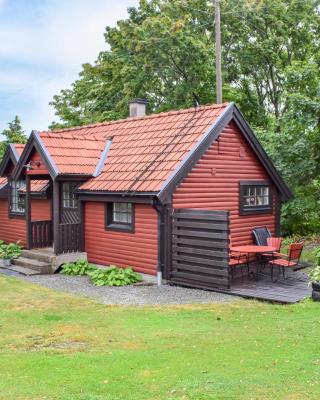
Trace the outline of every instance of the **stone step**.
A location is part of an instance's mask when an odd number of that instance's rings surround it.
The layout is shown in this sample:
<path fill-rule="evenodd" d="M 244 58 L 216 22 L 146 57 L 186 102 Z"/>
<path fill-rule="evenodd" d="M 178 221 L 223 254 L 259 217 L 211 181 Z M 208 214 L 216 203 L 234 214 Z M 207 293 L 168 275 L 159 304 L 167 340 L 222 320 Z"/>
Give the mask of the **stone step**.
<path fill-rule="evenodd" d="M 21 257 L 25 258 L 32 259 L 40 261 L 51 264 L 53 259 L 55 259 L 56 256 L 52 253 L 52 254 L 43 250 L 27 250 L 23 249 L 21 255 Z"/>
<path fill-rule="evenodd" d="M 40 273 L 40 272 L 33 269 L 31 269 L 24 267 L 13 265 L 11 267 L 7 268 L 8 271 L 12 271 L 20 273 L 20 274 L 29 276 L 34 275 L 39 275 Z"/>
<path fill-rule="evenodd" d="M 52 273 L 51 263 L 40 261 L 34 259 L 22 257 L 18 257 L 20 258 L 14 259 L 12 260 L 12 264 L 15 266 L 25 267 L 43 274 L 48 274 Z"/>

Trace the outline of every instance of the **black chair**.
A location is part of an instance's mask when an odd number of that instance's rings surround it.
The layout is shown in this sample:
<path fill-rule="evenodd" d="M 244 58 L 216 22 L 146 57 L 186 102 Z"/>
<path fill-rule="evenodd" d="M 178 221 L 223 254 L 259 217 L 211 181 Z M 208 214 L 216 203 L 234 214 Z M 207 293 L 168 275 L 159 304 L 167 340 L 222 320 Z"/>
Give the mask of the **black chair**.
<path fill-rule="evenodd" d="M 256 245 L 262 246 L 266 246 L 268 245 L 267 240 L 267 238 L 270 238 L 272 236 L 270 231 L 269 230 L 266 226 L 260 226 L 262 227 L 257 227 L 253 229 L 252 233 L 253 239 Z"/>

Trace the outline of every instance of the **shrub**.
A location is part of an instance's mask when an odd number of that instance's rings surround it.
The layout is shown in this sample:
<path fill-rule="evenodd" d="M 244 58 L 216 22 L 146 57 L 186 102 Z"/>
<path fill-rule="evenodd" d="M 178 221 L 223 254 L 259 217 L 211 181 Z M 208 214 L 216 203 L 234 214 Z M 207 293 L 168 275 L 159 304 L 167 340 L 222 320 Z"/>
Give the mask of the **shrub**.
<path fill-rule="evenodd" d="M 76 276 L 83 276 L 91 274 L 94 271 L 98 269 L 93 265 L 89 263 L 85 260 L 80 260 L 74 263 L 67 263 L 62 266 L 62 268 L 61 273 L 65 275 Z"/>
<path fill-rule="evenodd" d="M 142 280 L 141 276 L 137 273 L 132 270 L 132 268 L 119 268 L 115 266 L 111 266 L 110 268 L 106 269 L 98 269 L 91 273 L 90 274 L 91 280 L 94 285 L 99 286 L 124 286 L 133 284 Z"/>
<path fill-rule="evenodd" d="M 4 241 L 0 241 L 0 259 L 10 259 L 19 257 L 21 254 L 22 248 L 19 242 L 6 244 L 5 245 Z"/>
<path fill-rule="evenodd" d="M 318 247 L 314 252 L 315 260 L 314 267 L 309 273 L 309 284 L 311 285 L 312 282 L 320 282 L 320 247 Z"/>

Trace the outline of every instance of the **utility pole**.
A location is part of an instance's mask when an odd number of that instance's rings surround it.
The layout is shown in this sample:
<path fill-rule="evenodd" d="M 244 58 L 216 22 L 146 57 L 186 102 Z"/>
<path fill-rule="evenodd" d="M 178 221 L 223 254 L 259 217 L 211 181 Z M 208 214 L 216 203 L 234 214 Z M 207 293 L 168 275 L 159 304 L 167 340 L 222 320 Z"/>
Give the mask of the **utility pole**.
<path fill-rule="evenodd" d="M 222 102 L 222 81 L 221 58 L 221 36 L 220 13 L 220 0 L 214 0 L 215 10 L 215 27 L 216 61 L 216 94 L 217 104 L 221 104 Z"/>

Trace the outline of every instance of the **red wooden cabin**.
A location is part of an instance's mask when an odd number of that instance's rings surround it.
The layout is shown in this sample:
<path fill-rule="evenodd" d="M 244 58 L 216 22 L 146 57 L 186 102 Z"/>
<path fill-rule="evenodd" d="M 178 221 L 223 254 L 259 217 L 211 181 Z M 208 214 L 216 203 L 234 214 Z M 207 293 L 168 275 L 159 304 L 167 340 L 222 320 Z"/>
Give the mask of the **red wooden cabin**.
<path fill-rule="evenodd" d="M 224 270 L 230 239 L 233 245 L 252 243 L 251 231 L 255 226 L 266 225 L 274 235 L 279 232 L 280 205 L 291 197 L 290 191 L 268 157 L 240 112 L 233 103 L 200 107 L 145 116 L 141 116 L 146 106 L 140 100 L 131 104 L 132 110 L 139 116 L 117 121 L 47 132 L 33 131 L 25 147 L 10 145 L 0 168 L 0 175 L 9 182 L 0 189 L 0 238 L 9 241 L 21 240 L 27 248 L 52 246 L 56 255 L 86 251 L 90 262 L 105 265 L 131 266 L 137 271 L 175 281 L 183 265 L 188 271 L 188 284 L 192 286 L 192 276 L 199 282 L 198 272 L 205 274 L 206 261 Z M 201 228 L 211 230 L 213 254 L 192 247 L 202 235 Z M 213 285 L 228 285 L 228 274 L 212 279 Z M 220 230 L 213 217 L 205 214 L 209 211 L 216 211 L 217 221 L 226 221 Z M 36 237 L 41 219 L 47 226 L 40 238 Z M 17 197 L 21 199 L 21 209 L 15 205 Z M 185 252 L 182 262 L 178 256 Z M 14 182 L 19 182 L 19 190 Z"/>

